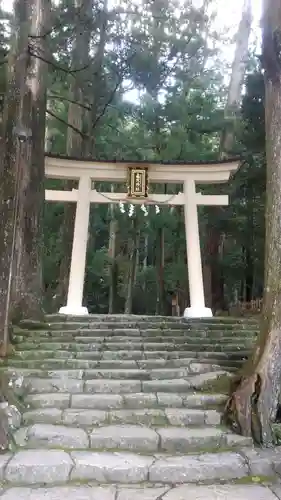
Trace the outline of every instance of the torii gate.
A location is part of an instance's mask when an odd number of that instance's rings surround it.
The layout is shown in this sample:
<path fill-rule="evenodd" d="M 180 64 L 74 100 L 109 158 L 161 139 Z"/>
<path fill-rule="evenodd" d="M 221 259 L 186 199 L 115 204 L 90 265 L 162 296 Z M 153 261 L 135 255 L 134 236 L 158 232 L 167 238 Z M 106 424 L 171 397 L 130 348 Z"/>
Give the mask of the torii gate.
<path fill-rule="evenodd" d="M 88 314 L 88 310 L 83 304 L 83 294 L 84 284 L 90 208 L 90 203 L 119 203 L 165 205 L 184 205 L 188 271 L 190 298 L 190 306 L 184 310 L 184 318 L 203 318 L 212 317 L 212 311 L 205 304 L 197 205 L 229 205 L 228 195 L 203 195 L 196 191 L 196 183 L 205 184 L 225 183 L 229 180 L 230 174 L 235 172 L 239 166 L 239 160 L 235 159 L 231 160 L 203 163 L 178 163 L 174 164 L 133 162 L 124 161 L 118 162 L 70 159 L 70 158 L 46 155 L 45 160 L 45 173 L 48 178 L 79 179 L 78 189 L 70 191 L 46 190 L 45 195 L 46 201 L 57 202 L 71 202 L 76 203 L 76 211 L 67 302 L 66 306 L 62 307 L 59 312 L 63 314 L 79 316 Z M 170 183 L 183 184 L 183 192 L 175 195 L 153 194 L 148 194 L 148 183 Z M 103 193 L 96 191 L 93 187 L 93 181 L 102 181 L 123 183 L 128 181 L 128 193 Z"/>

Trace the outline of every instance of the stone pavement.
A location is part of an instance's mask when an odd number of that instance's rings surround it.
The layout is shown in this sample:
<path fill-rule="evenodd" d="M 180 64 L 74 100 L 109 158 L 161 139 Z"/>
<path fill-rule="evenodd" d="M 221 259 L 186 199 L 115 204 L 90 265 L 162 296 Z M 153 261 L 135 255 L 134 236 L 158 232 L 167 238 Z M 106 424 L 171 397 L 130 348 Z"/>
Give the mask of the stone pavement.
<path fill-rule="evenodd" d="M 71 500 L 236 500 L 266 500 L 281 499 L 281 488 L 277 486 L 281 472 L 281 450 L 255 450 L 250 440 L 232 433 L 221 424 L 221 413 L 227 397 L 223 394 L 201 392 L 205 384 L 223 374 L 234 371 L 250 352 L 257 329 L 256 322 L 249 320 L 240 321 L 228 319 L 185 322 L 169 318 L 111 317 L 64 318 L 52 317 L 44 326 L 26 322 L 16 335 L 16 351 L 6 370 L 16 393 L 24 401 L 25 409 L 21 420 L 11 418 L 14 428 L 14 447 L 11 452 L 0 456 L 0 480 L 2 484 L 2 499 L 56 500 L 65 495 Z M 262 485 L 276 483 L 275 487 Z"/>
<path fill-rule="evenodd" d="M 187 486 L 185 485 L 173 487 L 154 487 L 148 488 L 144 486 L 136 489 L 132 487 L 121 487 L 109 486 L 99 487 L 89 485 L 85 486 L 54 487 L 52 488 L 34 488 L 36 489 L 18 487 L 10 489 L 0 496 L 1 500 L 60 500 L 65 497 L 68 500 L 274 500 L 281 499 L 281 487 L 270 487 L 254 485 L 222 485 L 200 486 Z"/>

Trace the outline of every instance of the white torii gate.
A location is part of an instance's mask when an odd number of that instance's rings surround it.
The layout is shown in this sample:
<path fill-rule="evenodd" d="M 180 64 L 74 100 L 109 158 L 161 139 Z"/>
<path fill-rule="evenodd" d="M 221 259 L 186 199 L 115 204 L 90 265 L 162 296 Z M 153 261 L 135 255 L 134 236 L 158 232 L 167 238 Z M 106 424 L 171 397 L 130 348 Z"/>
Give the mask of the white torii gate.
<path fill-rule="evenodd" d="M 88 310 L 83 305 L 83 297 L 90 207 L 90 203 L 125 203 L 163 205 L 184 205 L 188 271 L 190 298 L 190 306 L 184 310 L 184 318 L 201 318 L 212 317 L 212 310 L 205 306 L 205 302 L 202 267 L 198 218 L 198 205 L 228 205 L 228 195 L 203 195 L 196 191 L 196 182 L 201 184 L 226 182 L 232 173 L 238 169 L 239 164 L 238 160 L 201 164 L 166 164 L 118 162 L 99 162 L 88 160 L 74 160 L 60 157 L 46 156 L 45 163 L 45 173 L 48 178 L 79 179 L 78 190 L 67 191 L 53 190 L 46 190 L 45 197 L 46 201 L 55 202 L 76 202 L 76 211 L 67 302 L 58 312 L 69 315 L 88 315 Z M 144 167 L 148 168 L 149 182 L 184 184 L 183 192 L 176 195 L 152 194 L 145 198 L 141 197 L 132 199 L 127 193 L 101 193 L 93 189 L 93 181 L 126 182 L 129 167 Z"/>

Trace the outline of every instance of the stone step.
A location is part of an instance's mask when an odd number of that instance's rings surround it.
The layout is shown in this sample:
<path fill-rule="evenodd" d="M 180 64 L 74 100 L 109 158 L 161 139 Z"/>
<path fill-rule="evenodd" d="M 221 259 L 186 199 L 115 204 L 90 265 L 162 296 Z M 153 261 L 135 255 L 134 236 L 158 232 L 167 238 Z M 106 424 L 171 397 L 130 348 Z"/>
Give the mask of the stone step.
<path fill-rule="evenodd" d="M 77 359 L 64 359 L 67 363 L 66 367 L 70 369 L 86 369 L 90 368 L 103 369 L 142 369 L 146 370 L 164 368 L 177 368 L 190 367 L 191 371 L 195 373 L 202 372 L 211 371 L 214 365 L 208 362 L 208 361 L 200 363 L 194 358 L 184 358 L 186 357 L 169 359 L 160 358 L 156 359 L 121 359 L 114 360 L 106 359 L 93 359 L 89 358 L 85 355 L 80 357 Z M 37 367 L 43 370 L 43 360 L 30 358 L 26 359 L 15 359 L 14 357 L 10 359 L 9 365 L 14 367 L 17 371 L 20 367 L 24 368 L 25 365 L 19 361 L 32 361 L 31 367 L 36 371 Z M 61 366 L 61 359 L 52 359 L 51 362 L 58 367 Z M 44 358 L 44 360 L 48 362 L 48 357 Z"/>
<path fill-rule="evenodd" d="M 199 390 L 207 383 L 226 373 L 225 371 L 218 371 L 205 374 L 193 375 L 188 378 L 143 380 L 133 379 L 82 379 L 83 371 L 79 379 L 79 374 L 73 375 L 73 378 L 58 372 L 50 373 L 48 378 L 28 377 L 23 378 L 22 386 L 24 391 L 29 394 L 33 394 L 47 392 L 52 392 L 77 394 L 82 392 L 88 394 L 116 394 L 133 393 L 170 392 L 187 393 L 195 389 Z"/>
<path fill-rule="evenodd" d="M 201 322 L 218 321 L 227 323 L 231 322 L 242 323 L 258 323 L 259 319 L 260 318 L 251 316 L 239 317 L 231 316 L 227 315 L 223 316 L 217 316 L 210 318 L 202 318 L 200 319 L 196 318 L 188 319 L 172 316 L 165 316 L 161 315 L 157 316 L 153 315 L 117 314 L 90 314 L 86 316 L 82 316 L 62 315 L 58 313 L 54 313 L 45 315 L 45 321 L 62 321 L 66 322 L 71 321 L 85 322 L 92 321 L 106 321 L 110 322 L 121 321 L 129 321 L 136 320 L 140 321 L 149 320 L 156 322 L 170 321 L 175 323 L 179 322 L 194 323 Z"/>
<path fill-rule="evenodd" d="M 131 451 L 139 453 L 156 453 L 160 452 L 175 453 L 188 453 L 220 448 L 233 447 L 239 444 L 243 446 L 252 445 L 252 440 L 229 432 L 225 429 L 217 427 L 193 427 L 189 428 L 175 427 L 156 427 L 152 428 L 141 425 L 111 425 L 92 427 L 88 433 L 85 429 L 63 425 L 45 424 L 39 424 L 23 427 L 14 433 L 14 440 L 19 447 L 38 448 L 83 449 L 107 450 L 111 451 L 115 450 L 126 451 Z"/>
<path fill-rule="evenodd" d="M 17 376 L 37 378 L 39 379 L 46 378 L 65 378 L 83 380 L 101 380 L 105 379 L 120 380 L 137 380 L 141 381 L 158 380 L 170 380 L 182 378 L 192 378 L 194 375 L 213 372 L 217 373 L 220 369 L 218 365 L 199 363 L 190 359 L 188 359 L 186 365 L 179 368 L 170 368 L 138 369 L 111 368 L 107 369 L 68 369 L 63 365 L 54 369 L 55 370 L 45 368 L 45 363 L 41 364 L 40 368 L 10 367 L 4 371 L 12 376 L 17 373 Z M 30 362 L 31 366 L 34 363 Z"/>
<path fill-rule="evenodd" d="M 72 369 L 66 370 L 62 369 L 62 370 L 46 372 L 42 366 L 42 370 L 30 369 L 22 370 L 21 373 L 29 376 L 41 378 L 58 378 L 65 377 L 73 379 L 94 380 L 110 379 L 113 380 L 136 380 L 140 381 L 145 380 L 159 380 L 184 378 L 193 373 L 189 367 L 179 368 L 169 368 L 167 369 L 163 368 L 150 370 L 132 369 L 94 369 L 78 370 Z"/>
<path fill-rule="evenodd" d="M 54 330 L 73 329 L 89 327 L 98 328 L 126 328 L 130 327 L 139 328 L 149 327 L 154 328 L 158 327 L 162 329 L 169 328 L 223 328 L 227 329 L 238 328 L 242 330 L 246 328 L 258 328 L 258 323 L 245 321 L 239 322 L 234 320 L 224 321 L 221 319 L 210 319 L 189 321 L 167 318 L 162 320 L 156 317 L 150 317 L 142 319 L 137 317 L 126 320 L 122 318 L 105 318 L 94 321 L 93 318 L 88 317 L 86 318 L 82 318 L 82 321 L 77 318 L 73 318 L 67 321 L 61 321 L 61 317 L 58 321 L 48 321 L 41 323 L 34 321 L 25 320 L 20 323 L 20 327 L 28 329 L 39 329 L 49 328 Z"/>
<path fill-rule="evenodd" d="M 76 378 L 71 378 L 57 375 L 57 378 L 51 377 L 46 378 L 28 377 L 24 378 L 23 383 L 23 389 L 28 394 L 47 393 L 52 392 L 78 394 L 82 392 L 88 394 L 117 394 L 132 393 L 171 392 L 186 393 L 191 392 L 195 388 L 198 390 L 210 380 L 210 374 L 208 377 L 199 379 L 197 375 L 188 379 L 179 378 L 179 379 L 138 380 L 126 379 L 121 380 L 107 379 L 98 379 L 84 380 Z M 214 372 L 213 380 L 217 376 L 226 372 Z"/>
<path fill-rule="evenodd" d="M 86 351 L 78 351 L 76 359 L 101 360 L 140 360 L 161 359 L 168 360 L 185 358 L 198 359 L 198 358 L 205 359 L 211 358 L 222 359 L 228 359 L 228 355 L 233 353 L 225 353 L 210 351 L 203 351 L 173 350 L 169 350 L 159 349 L 158 351 L 150 350 L 144 350 L 140 349 L 132 350 L 121 349 L 117 351 L 111 350 L 98 350 L 88 351 L 88 345 Z M 242 350 L 232 354 L 237 354 L 239 359 L 244 356 L 242 354 L 248 355 L 252 350 L 242 351 Z M 9 360 L 12 363 L 14 359 L 12 356 Z M 50 349 L 49 353 L 48 358 L 52 354 Z M 17 361 L 21 361 L 23 359 L 16 359 Z"/>
<path fill-rule="evenodd" d="M 74 352 L 69 350 L 69 357 L 64 353 L 68 351 L 56 351 L 56 355 L 59 356 L 58 352 L 63 352 L 62 356 L 55 359 L 70 359 L 72 355 L 77 356 L 71 359 L 97 359 L 97 355 L 101 356 L 106 355 L 107 360 L 109 356 L 112 359 L 120 359 L 125 353 L 125 359 L 135 359 L 135 353 L 139 356 L 140 352 L 142 357 L 147 355 L 150 360 L 151 357 L 158 358 L 159 354 L 157 353 L 164 353 L 165 357 L 172 355 L 174 357 L 186 357 L 197 358 L 203 356 L 204 358 L 211 357 L 215 357 L 219 359 L 229 359 L 230 356 L 236 356 L 239 360 L 243 355 L 247 355 L 253 350 L 249 348 L 243 349 L 219 351 L 211 350 L 207 350 L 203 347 L 199 350 L 189 350 L 189 346 L 181 346 L 180 349 L 177 345 L 173 351 L 170 347 L 164 346 L 162 347 L 158 344 L 156 349 L 148 349 L 141 345 L 137 346 L 133 349 L 124 349 L 124 346 L 118 350 L 110 349 L 106 345 L 104 349 L 97 349 L 94 345 L 92 350 L 85 350 Z M 45 358 L 52 358 L 53 351 L 49 350 L 45 351 L 40 355 L 41 351 L 20 351 L 15 351 L 15 355 L 9 359 L 23 359 L 25 355 L 30 356 L 34 353 L 34 357 L 28 358 L 26 359 L 36 359 L 36 353 L 40 352 L 37 359 L 41 360 Z M 86 358 L 85 351 L 91 358 Z M 79 352 L 82 352 L 81 358 Z"/>
<path fill-rule="evenodd" d="M 196 350 L 196 345 L 198 350 L 202 350 L 202 345 L 206 349 L 223 351 L 232 347 L 235 350 L 243 348 L 252 348 L 255 344 L 257 338 L 231 336 L 233 337 L 212 338 L 208 337 L 204 338 L 194 337 L 142 337 L 110 337 L 106 338 L 102 337 L 60 337 L 48 337 L 33 339 L 26 339 L 18 337 L 14 342 L 15 348 L 23 351 L 46 350 L 54 350 L 58 349 L 72 351 L 92 350 L 94 348 L 99 348 L 109 345 L 119 345 L 120 350 L 125 344 L 136 345 L 141 345 L 158 344 L 163 346 L 167 344 L 184 345 L 189 346 L 189 350 Z"/>
<path fill-rule="evenodd" d="M 68 409 L 64 410 L 56 408 L 46 408 L 28 411 L 23 414 L 23 425 L 42 424 L 60 424 L 84 428 L 96 426 L 115 424 L 143 425 L 148 427 L 161 426 L 189 426 L 194 426 L 199 427 L 204 425 L 215 426 L 221 424 L 221 413 L 216 410 L 210 410 L 179 408 L 153 409 L 112 410 L 108 411 L 88 409 Z"/>
<path fill-rule="evenodd" d="M 203 351 L 199 352 L 183 351 L 184 356 L 170 359 L 151 357 L 147 359 L 141 355 L 143 351 L 139 351 L 140 357 L 131 357 L 123 359 L 114 355 L 113 359 L 109 358 L 108 352 L 106 352 L 106 358 L 103 357 L 103 353 L 97 352 L 85 351 L 81 353 L 70 353 L 67 351 L 58 351 L 54 353 L 50 351 L 34 351 L 34 355 L 24 352 L 20 352 L 9 359 L 9 366 L 38 367 L 48 366 L 52 368 L 63 366 L 67 368 L 114 368 L 114 365 L 126 368 L 155 368 L 159 367 L 176 368 L 186 366 L 193 360 L 198 362 L 198 359 L 209 360 L 209 354 Z M 253 350 L 242 350 L 235 352 L 225 352 L 221 355 L 216 352 L 212 352 L 212 358 L 218 360 L 241 360 L 248 357 Z"/>
<path fill-rule="evenodd" d="M 190 382 L 184 379 L 160 380 L 138 381 L 140 380 L 125 380 L 99 379 L 93 380 L 71 379 L 67 377 L 49 378 L 38 378 L 26 377 L 23 382 L 23 387 L 30 393 L 55 392 L 69 392 L 73 394 L 82 392 L 89 393 L 120 394 L 128 393 L 151 392 L 188 392 L 190 388 Z"/>
<path fill-rule="evenodd" d="M 52 392 L 46 392 L 44 393 L 34 394 L 26 396 L 25 403 L 32 408 L 37 409 L 45 409 L 54 408 L 64 410 L 68 408 L 78 410 L 101 410 L 106 411 L 126 409 L 128 410 L 151 409 L 181 408 L 196 409 L 208 409 L 217 407 L 221 407 L 227 402 L 227 396 L 222 394 L 190 393 L 167 393 L 163 392 L 151 393 L 132 393 L 114 394 L 110 393 L 104 394 L 94 394 L 76 393 L 76 394 Z"/>
<path fill-rule="evenodd" d="M 68 331 L 88 329 L 98 329 L 109 330 L 116 329 L 120 330 L 133 328 L 134 329 L 154 329 L 163 330 L 170 329 L 181 330 L 179 329 L 187 330 L 187 329 L 191 330 L 200 329 L 204 330 L 209 329 L 218 329 L 233 330 L 231 329 L 242 330 L 245 328 L 257 328 L 257 326 L 251 325 L 246 326 L 233 323 L 225 324 L 214 322 L 190 324 L 183 322 L 171 322 L 169 321 L 161 323 L 162 322 L 144 321 L 140 322 L 136 321 L 128 322 L 117 321 L 113 322 L 109 321 L 93 322 L 89 321 L 87 322 L 69 321 L 67 322 L 58 322 L 38 323 L 21 322 L 19 326 L 20 328 L 32 331 L 48 330 L 57 331 L 68 330 Z"/>
<path fill-rule="evenodd" d="M 36 359 L 11 359 L 9 362 L 9 367 L 26 369 L 39 367 L 43 370 L 68 369 L 93 369 L 100 366 L 102 368 L 100 364 L 101 360 L 110 362 L 111 360 L 109 356 L 103 357 L 100 356 L 97 360 L 77 359 L 50 359 L 46 358 Z M 189 357 L 177 358 L 180 362 L 174 363 L 178 369 L 189 366 L 190 362 L 194 362 L 196 365 L 202 365 L 198 368 L 203 372 L 207 370 L 203 365 L 205 364 L 220 366 L 241 365 L 242 361 L 248 358 L 251 353 L 250 351 L 246 352 L 241 352 L 241 354 L 225 354 L 225 357 L 217 356 L 217 353 L 213 353 L 211 358 L 208 353 L 196 353 L 196 357 L 192 357 L 192 353 L 188 352 L 185 355 Z M 132 359 L 128 359 L 141 364 L 142 358 Z M 173 367 L 165 366 L 165 369 L 176 369 Z M 114 360 L 120 360 L 120 357 L 116 356 Z M 145 362 L 143 365 L 138 365 L 145 368 Z"/>
<path fill-rule="evenodd" d="M 66 339 L 61 337 L 57 337 L 52 339 L 48 338 L 34 341 L 22 342 L 15 343 L 16 348 L 22 351 L 47 350 L 65 350 L 75 352 L 86 348 L 87 346 L 90 351 L 94 347 L 99 349 L 111 343 L 116 344 L 117 342 L 123 345 L 128 342 L 130 344 L 141 346 L 145 344 L 153 344 L 157 343 L 161 345 L 166 344 L 187 345 L 189 350 L 198 350 L 207 349 L 216 351 L 233 350 L 252 348 L 254 344 L 254 340 L 244 339 L 234 339 L 233 337 L 228 339 L 192 339 L 183 337 L 179 338 L 166 337 L 150 338 L 145 339 L 141 338 L 123 338 L 112 337 L 107 339 L 103 339 L 91 337 L 78 337 L 77 340 L 73 339 Z"/>
<path fill-rule="evenodd" d="M 120 342 L 95 342 L 93 343 L 85 342 L 87 345 L 89 350 L 125 350 L 125 348 L 128 350 L 157 350 L 155 351 L 164 350 L 170 351 L 173 350 L 192 350 L 196 351 L 196 349 L 192 348 L 192 344 L 186 343 L 188 342 L 179 343 L 175 341 L 166 342 L 145 342 L 141 341 L 127 342 L 124 341 Z M 77 349 L 79 349 L 79 343 L 76 343 Z M 200 350 L 202 350 L 201 344 L 199 343 Z M 24 350 L 24 346 L 21 345 L 21 349 Z M 36 349 L 39 349 L 40 346 L 37 345 Z M 57 344 L 57 348 L 60 344 Z M 212 346 L 210 345 L 210 351 Z"/>
<path fill-rule="evenodd" d="M 45 330 L 41 330 L 32 332 L 24 330 L 20 330 L 13 336 L 34 342 L 49 340 L 56 341 L 61 341 L 64 339 L 70 341 L 77 340 L 81 337 L 88 337 L 93 339 L 93 341 L 112 339 L 112 340 L 120 338 L 127 340 L 128 338 L 132 340 L 139 338 L 142 339 L 153 339 L 157 338 L 166 339 L 170 337 L 179 339 L 186 338 L 192 342 L 203 341 L 204 339 L 228 341 L 232 342 L 237 339 L 241 341 L 251 339 L 256 337 L 257 331 L 251 330 L 232 332 L 220 330 L 216 331 L 198 330 L 185 330 L 181 329 L 175 330 L 165 329 L 167 330 L 151 329 L 142 330 L 136 329 L 118 329 L 113 330 L 89 329 L 83 329 L 79 330 L 63 330 L 59 331 Z"/>
<path fill-rule="evenodd" d="M 0 499 L 5 500 L 61 500 L 61 498 L 67 498 L 67 500 L 163 500 L 248 500 L 277 500 L 281 498 L 281 488 L 277 486 L 248 484 L 246 477 L 244 485 L 235 484 L 197 485 L 183 485 L 172 487 L 167 485 L 155 487 L 146 487 L 142 484 L 131 486 L 105 486 L 72 484 L 67 486 L 61 486 L 42 488 L 15 487 L 6 489 Z M 276 491 L 278 496 L 275 495 Z"/>
<path fill-rule="evenodd" d="M 239 348 L 233 349 L 228 347 L 222 351 L 215 348 L 211 349 L 207 349 L 204 345 L 195 350 L 187 346 L 183 349 L 173 351 L 165 349 L 151 350 L 143 349 L 141 345 L 137 348 L 132 350 L 127 350 L 123 348 L 116 351 L 105 349 L 97 349 L 88 345 L 78 350 L 70 350 L 57 348 L 56 350 L 49 349 L 25 350 L 16 349 L 12 357 L 9 358 L 9 361 L 18 360 L 37 360 L 41 361 L 45 359 L 62 360 L 84 359 L 89 360 L 102 360 L 105 353 L 105 359 L 130 359 L 128 360 L 140 359 L 148 357 L 148 359 L 155 358 L 153 359 L 166 358 L 174 359 L 182 357 L 199 358 L 202 354 L 206 357 L 210 356 L 210 352 L 216 357 L 223 359 L 230 356 L 235 355 L 240 359 L 244 355 L 248 355 L 253 351 L 253 347 Z"/>
<path fill-rule="evenodd" d="M 61 336 L 50 336 L 33 339 L 28 337 L 17 337 L 14 342 L 15 346 L 21 346 L 21 350 L 40 349 L 53 349 L 57 348 L 71 350 L 78 349 L 83 349 L 84 345 L 92 346 L 104 344 L 123 344 L 127 343 L 134 344 L 151 344 L 149 343 L 168 344 L 174 343 L 179 344 L 186 344 L 191 346 L 200 346 L 204 345 L 209 347 L 216 346 L 222 350 L 230 345 L 234 348 L 245 346 L 252 346 L 256 341 L 256 337 L 238 337 L 234 336 L 228 337 L 203 337 L 177 336 L 173 337 L 171 336 L 131 337 L 115 337 L 75 336 L 71 337 Z"/>
<path fill-rule="evenodd" d="M 11 360 L 8 370 L 9 373 L 16 373 L 20 375 L 27 376 L 29 373 L 36 376 L 44 377 L 54 371 L 63 372 L 79 371 L 79 372 L 98 368 L 95 361 L 79 360 L 71 360 L 67 361 L 57 360 L 47 360 L 43 361 L 37 360 L 33 361 Z M 208 357 L 195 359 L 189 358 L 179 358 L 175 368 L 163 365 L 163 369 L 181 369 L 190 366 L 191 373 L 205 373 L 214 370 L 223 369 L 227 372 L 227 368 L 235 369 L 243 364 L 245 357 L 236 360 L 228 359 L 223 360 L 219 359 L 209 359 Z M 151 360 L 153 363 L 144 364 L 144 369 L 140 371 L 144 372 L 148 369 L 157 369 L 160 364 L 153 367 L 155 360 Z M 108 369 L 115 368 L 110 362 L 112 360 L 108 360 Z M 7 370 L 5 366 L 0 369 L 6 371 Z M 140 378 L 145 378 L 145 372 Z M 105 368 L 105 366 L 100 366 L 101 370 Z M 127 361 L 125 359 L 124 364 L 125 365 Z M 139 359 L 138 363 L 142 363 Z"/>
<path fill-rule="evenodd" d="M 140 343 L 128 344 L 129 349 L 125 349 L 126 343 L 120 344 L 118 348 L 113 349 L 111 345 L 105 343 L 101 344 L 89 343 L 82 344 L 66 343 L 55 343 L 49 342 L 38 345 L 36 349 L 35 346 L 30 347 L 22 344 L 16 345 L 14 351 L 14 355 L 11 359 L 32 359 L 53 358 L 81 359 L 96 359 L 97 354 L 103 354 L 103 352 L 108 352 L 117 350 L 122 353 L 130 351 L 145 352 L 151 353 L 151 351 L 171 353 L 186 353 L 184 352 L 192 353 L 192 357 L 196 357 L 198 353 L 215 353 L 222 358 L 226 354 L 238 354 L 253 351 L 254 347 L 254 343 L 250 344 L 220 344 L 222 345 L 201 343 L 195 344 L 184 343 L 180 344 L 174 344 L 174 350 L 171 349 L 172 343 L 167 344 L 165 343 L 152 343 L 146 344 Z M 133 356 L 129 352 L 128 356 Z M 158 358 L 157 353 L 154 358 Z M 151 344 L 153 348 L 150 348 Z"/>
<path fill-rule="evenodd" d="M 20 450 L 13 456 L 9 454 L 1 455 L 0 460 L 1 477 L 7 486 L 26 485 L 51 485 L 78 482 L 82 485 L 91 482 L 98 484 L 121 484 L 132 485 L 141 483 L 144 487 L 145 483 L 153 485 L 180 485 L 184 483 L 211 483 L 238 480 L 249 476 L 274 474 L 274 469 L 280 470 L 281 454 L 273 451 L 266 455 L 266 461 L 261 451 L 253 453 L 251 449 L 240 454 L 235 451 L 228 451 L 212 453 L 181 455 L 173 456 L 157 454 L 157 457 L 150 455 L 145 456 L 127 452 L 110 452 L 76 451 L 68 452 L 60 450 L 47 450 L 43 448 L 35 450 Z M 171 500 L 182 500 L 195 499 L 196 495 L 189 497 L 183 496 Z M 204 492 L 202 499 L 209 499 Z M 239 495 L 234 500 L 243 499 Z M 260 500 L 268 500 L 265 496 Z M 101 496 L 96 500 L 103 500 Z M 228 498 L 222 496 L 221 500 Z M 146 499 L 142 495 L 141 500 Z"/>
<path fill-rule="evenodd" d="M 45 362 L 37 360 L 35 361 L 30 360 L 28 361 L 15 360 L 10 362 L 8 370 L 4 364 L 0 370 L 13 374 L 25 377 L 31 375 L 33 379 L 36 376 L 46 378 L 50 376 L 61 376 L 65 374 L 73 372 L 73 376 L 83 378 L 83 372 L 98 368 L 94 362 L 82 360 L 71 360 L 63 362 L 60 360 L 45 360 Z M 181 370 L 190 366 L 189 370 L 191 373 L 207 373 L 215 370 L 234 371 L 241 367 L 245 359 L 241 357 L 241 359 L 234 360 L 228 359 L 223 360 L 219 359 L 200 358 L 196 359 L 188 358 L 179 358 L 176 368 L 173 367 L 163 366 L 164 370 L 169 369 L 173 370 L 175 369 Z M 153 366 L 149 363 L 142 371 L 141 379 L 147 378 L 145 371 L 159 369 L 160 365 Z M 111 364 L 109 359 L 108 369 L 110 370 Z M 102 365 L 101 369 L 106 368 Z M 79 375 L 74 374 L 79 372 Z M 138 363 L 142 361 L 140 359 Z"/>
<path fill-rule="evenodd" d="M 20 376 L 37 376 L 41 377 L 42 375 L 47 376 L 49 371 L 59 370 L 60 373 L 64 372 L 70 376 L 72 370 L 75 375 L 78 371 L 91 369 L 108 370 L 142 370 L 140 371 L 166 369 L 170 370 L 188 368 L 190 373 L 204 373 L 217 370 L 220 366 L 208 362 L 208 360 L 199 363 L 198 360 L 190 358 L 180 358 L 168 360 L 164 359 L 118 360 L 103 360 L 99 361 L 77 360 L 70 360 L 66 363 L 62 364 L 60 360 L 49 360 L 54 365 L 51 370 L 43 368 L 46 364 L 38 360 L 28 362 L 33 368 L 29 368 L 24 362 L 16 362 L 12 359 L 9 367 L 2 367 L 1 370 L 11 374 L 16 373 Z"/>
<path fill-rule="evenodd" d="M 48 323 L 24 322 L 15 334 L 15 355 L 9 359 L 9 366 L 3 364 L 1 369 L 22 382 L 21 394 L 26 406 L 21 427 L 14 432 L 15 444 L 21 449 L 12 456 L 0 455 L 0 491 L 8 488 L 4 495 L 17 494 L 9 485 L 23 490 L 24 486 L 38 486 L 37 490 L 53 486 L 59 488 L 68 483 L 76 500 L 88 492 L 79 493 L 77 488 L 86 488 L 90 482 L 95 489 L 94 500 L 114 500 L 130 500 L 135 496 L 137 500 L 159 500 L 175 492 L 176 484 L 236 480 L 252 474 L 251 463 L 261 463 L 260 457 L 254 459 L 249 454 L 252 449 L 252 441 L 232 433 L 221 425 L 221 416 L 227 399 L 226 395 L 200 392 L 208 381 L 226 373 L 221 367 L 227 366 L 234 371 L 251 352 L 258 327 L 256 322 L 216 319 L 185 321 L 174 318 L 123 316 L 92 316 L 72 319 L 66 322 L 63 316 L 48 317 Z M 188 496 L 177 498 L 171 500 L 187 500 Z"/>
<path fill-rule="evenodd" d="M 87 336 L 99 338 L 102 337 L 139 337 L 148 338 L 157 336 L 168 337 L 180 337 L 188 336 L 192 338 L 204 338 L 208 337 L 212 338 L 235 337 L 249 338 L 257 336 L 259 330 L 255 329 L 238 329 L 210 328 L 206 329 L 173 328 L 175 329 L 167 328 L 163 329 L 146 327 L 142 329 L 134 328 L 110 328 L 106 329 L 102 328 L 91 328 L 65 329 L 43 330 L 33 331 L 21 329 L 15 331 L 15 336 L 17 335 L 22 337 L 35 339 L 38 338 L 55 337 L 59 336 L 72 338 L 75 337 Z"/>

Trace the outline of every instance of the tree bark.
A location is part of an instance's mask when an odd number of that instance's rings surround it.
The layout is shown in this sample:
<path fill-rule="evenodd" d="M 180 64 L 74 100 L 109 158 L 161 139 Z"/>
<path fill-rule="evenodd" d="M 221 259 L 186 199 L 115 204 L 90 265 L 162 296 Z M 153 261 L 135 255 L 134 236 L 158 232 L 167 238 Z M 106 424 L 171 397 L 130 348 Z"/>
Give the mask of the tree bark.
<path fill-rule="evenodd" d="M 281 254 L 280 250 L 281 232 L 280 215 L 281 209 L 281 68 L 279 55 L 281 48 L 281 0 L 264 0 L 263 37 L 263 63 L 265 70 L 265 78 L 266 96 L 265 100 L 266 112 L 266 154 L 267 160 L 266 213 L 265 266 L 265 283 L 263 307 L 260 335 L 251 362 L 246 365 L 238 386 L 230 398 L 226 407 L 226 418 L 238 432 L 245 436 L 253 436 L 256 442 L 265 446 L 270 446 L 275 440 L 271 425 L 276 416 L 280 392 L 281 358 L 281 309 L 280 305 L 281 287 Z"/>
<path fill-rule="evenodd" d="M 47 41 L 46 34 L 49 29 L 51 4 L 49 0 L 33 0 L 31 7 L 31 26 L 30 31 L 31 37 L 29 43 L 33 55 L 30 59 L 30 64 L 26 82 L 29 95 L 28 99 L 24 106 L 24 113 L 29 117 L 32 142 L 30 150 L 27 154 L 26 163 L 20 166 L 23 167 L 19 200 L 19 212 L 16 245 L 16 265 L 15 296 L 16 306 L 20 316 L 38 318 L 43 315 L 43 291 L 42 268 L 43 234 L 43 215 L 45 196 L 44 188 L 45 170 L 45 159 L 44 155 L 45 137 L 46 111 L 47 71 L 47 64 L 35 55 L 47 53 Z"/>
<path fill-rule="evenodd" d="M 29 4 L 18 1 L 14 4 L 15 16 L 15 27 L 12 38 L 11 49 L 9 55 L 7 77 L 8 79 L 6 96 L 4 104 L 3 129 L 3 135 L 1 145 L 0 197 L 1 211 L 0 239 L 1 243 L 0 278 L 0 319 L 1 339 L 3 342 L 3 337 L 7 300 L 8 285 L 12 262 L 12 253 L 11 251 L 13 239 L 14 219 L 17 180 L 19 171 L 18 164 L 20 156 L 20 144 L 15 133 L 17 127 L 22 126 L 23 104 L 23 100 L 27 91 L 26 82 L 29 61 L 28 48 L 29 41 L 28 37 L 30 26 L 30 15 Z"/>
<path fill-rule="evenodd" d="M 37 51 L 45 51 L 50 11 L 50 0 L 32 0 L 25 2 L 18 0 L 15 4 L 15 29 L 12 46 L 9 56 L 8 75 L 8 89 L 5 102 L 3 125 L 3 141 L 1 145 L 0 191 L 1 217 L 0 237 L 1 242 L 0 283 L 1 294 L 0 299 L 0 324 L 2 329 L 6 310 L 10 310 L 9 317 L 20 316 L 42 317 L 43 294 L 41 260 L 42 240 L 42 218 L 44 203 L 44 148 L 47 68 L 44 62 L 36 57 Z M 10 283 L 14 284 L 11 289 L 12 297 L 11 307 L 7 307 L 7 295 Z"/>

